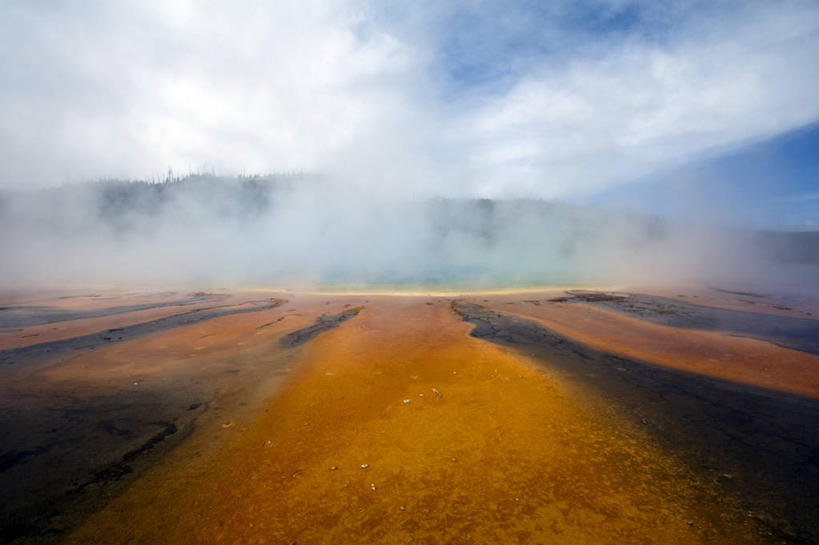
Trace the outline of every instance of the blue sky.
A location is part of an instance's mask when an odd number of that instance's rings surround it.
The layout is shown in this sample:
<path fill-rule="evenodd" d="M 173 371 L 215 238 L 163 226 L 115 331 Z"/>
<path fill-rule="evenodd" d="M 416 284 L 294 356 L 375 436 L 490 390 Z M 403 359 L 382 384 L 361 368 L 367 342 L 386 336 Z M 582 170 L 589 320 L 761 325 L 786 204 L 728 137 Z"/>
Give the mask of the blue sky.
<path fill-rule="evenodd" d="M 593 48 L 618 39 L 633 37 L 649 41 L 661 40 L 668 31 L 668 23 L 664 21 L 645 21 L 644 9 L 637 4 L 612 5 L 590 2 L 577 2 L 570 6 L 541 2 L 522 2 L 514 5 L 504 2 L 479 2 L 454 5 L 442 23 L 436 46 L 442 64 L 455 86 L 461 89 L 475 85 L 494 84 L 500 81 L 512 81 L 546 59 L 558 62 L 582 53 L 585 48 Z"/>
<path fill-rule="evenodd" d="M 806 229 L 819 222 L 816 203 L 819 102 L 819 3 L 814 1 L 746 2 L 578 1 L 370 2 L 363 0 L 222 3 L 199 0 L 128 2 L 28 2 L 13 0 L 0 5 L 0 185 L 6 187 L 38 187 L 105 177 L 152 177 L 168 171 L 211 170 L 226 174 L 298 170 L 324 172 L 355 190 L 403 197 L 450 196 L 506 198 L 528 197 L 625 207 L 643 212 L 775 228 Z"/>
<path fill-rule="evenodd" d="M 819 230 L 819 124 L 812 125 L 769 139 L 688 163 L 667 171 L 662 171 L 594 195 L 580 202 L 588 204 L 611 207 L 644 214 L 651 214 L 689 222 L 703 221 L 725 225 L 748 226 L 764 229 Z"/>

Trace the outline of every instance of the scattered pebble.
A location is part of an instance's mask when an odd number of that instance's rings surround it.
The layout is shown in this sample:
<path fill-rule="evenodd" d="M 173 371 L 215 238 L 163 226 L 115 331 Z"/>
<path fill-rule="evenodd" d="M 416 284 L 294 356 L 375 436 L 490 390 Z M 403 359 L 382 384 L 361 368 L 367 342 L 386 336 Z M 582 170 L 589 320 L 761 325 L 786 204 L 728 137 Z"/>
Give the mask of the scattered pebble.
<path fill-rule="evenodd" d="M 424 394 L 423 393 L 419 393 L 418 396 L 420 397 L 424 397 Z"/>
<path fill-rule="evenodd" d="M 371 490 L 374 491 L 376 490 L 376 485 L 373 483 L 371 483 L 370 486 Z"/>
<path fill-rule="evenodd" d="M 404 399 L 403 402 L 404 404 L 408 404 L 412 401 L 409 399 Z"/>
<path fill-rule="evenodd" d="M 367 469 L 369 466 L 369 464 L 361 464 L 360 468 L 361 467 L 363 469 Z"/>
<path fill-rule="evenodd" d="M 442 395 L 440 391 L 435 388 L 432 388 L 431 391 L 435 394 L 438 399 L 442 398 Z"/>
<path fill-rule="evenodd" d="M 328 469 L 331 471 L 335 471 L 338 470 L 338 467 L 336 466 L 332 466 Z"/>
<path fill-rule="evenodd" d="M 457 462 L 457 458 L 456 457 L 452 457 L 451 460 L 453 462 Z"/>
<path fill-rule="evenodd" d="M 270 448 L 273 446 L 273 442 L 270 440 L 266 440 L 264 444 L 265 449 L 266 448 Z"/>
<path fill-rule="evenodd" d="M 234 424 L 234 422 L 232 421 L 226 421 L 222 423 L 222 428 L 224 428 L 224 429 L 232 427 Z"/>
<path fill-rule="evenodd" d="M 694 522 L 693 524 L 693 521 L 689 520 L 688 522 L 687 520 L 687 524 L 690 526 L 693 526 Z"/>
<path fill-rule="evenodd" d="M 452 371 L 452 373 L 453 375 L 457 375 L 457 371 Z"/>
<path fill-rule="evenodd" d="M 406 509 L 407 508 L 403 505 L 402 505 L 398 508 L 402 511 L 405 511 Z"/>

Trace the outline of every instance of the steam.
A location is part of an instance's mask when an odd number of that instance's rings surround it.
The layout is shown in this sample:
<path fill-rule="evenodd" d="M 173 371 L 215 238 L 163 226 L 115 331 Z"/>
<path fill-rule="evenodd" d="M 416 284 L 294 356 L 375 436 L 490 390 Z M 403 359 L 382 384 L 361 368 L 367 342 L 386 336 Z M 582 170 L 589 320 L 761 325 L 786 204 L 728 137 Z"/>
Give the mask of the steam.
<path fill-rule="evenodd" d="M 486 287 L 564 284 L 612 283 L 751 282 L 770 278 L 773 267 L 783 268 L 749 231 L 670 223 L 654 218 L 538 200 L 419 199 L 391 198 L 349 192 L 349 185 L 321 176 L 294 175 L 244 178 L 191 177 L 159 184 L 108 182 L 2 195 L 0 253 L 9 257 L 0 266 L 4 285 L 184 284 L 306 287 L 310 286 L 415 285 L 457 287 Z"/>
<path fill-rule="evenodd" d="M 819 11 L 812 2 L 679 3 L 600 1 L 578 7 L 574 2 L 553 2 L 541 10 L 494 1 L 417 6 L 353 0 L 294 2 L 95 2 L 57 7 L 13 0 L 0 7 L 0 284 L 184 283 L 299 284 L 433 283 L 475 285 L 761 279 L 782 278 L 779 267 L 750 230 L 707 227 L 719 218 L 693 218 L 689 225 L 573 205 L 636 178 L 788 131 L 819 119 L 819 70 Z M 168 169 L 179 172 L 207 171 L 215 175 L 165 184 L 79 183 L 103 179 L 157 180 Z M 301 172 L 309 175 L 235 177 L 254 172 Z"/>

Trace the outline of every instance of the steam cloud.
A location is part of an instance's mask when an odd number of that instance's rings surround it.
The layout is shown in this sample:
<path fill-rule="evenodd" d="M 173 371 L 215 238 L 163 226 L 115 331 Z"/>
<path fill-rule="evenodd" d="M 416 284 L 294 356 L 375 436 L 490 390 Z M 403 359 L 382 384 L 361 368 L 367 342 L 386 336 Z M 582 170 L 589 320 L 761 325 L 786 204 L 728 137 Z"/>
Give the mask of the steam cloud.
<path fill-rule="evenodd" d="M 410 284 L 468 287 L 596 283 L 751 282 L 773 278 L 798 282 L 793 270 L 784 276 L 784 267 L 752 231 L 669 223 L 653 218 L 537 200 L 419 199 L 389 199 L 350 193 L 348 185 L 320 176 L 280 176 L 237 178 L 196 176 L 165 183 L 105 182 L 2 195 L 0 250 L 7 258 L 0 267 L 5 285 L 149 284 L 246 285 L 282 286 Z"/>
<path fill-rule="evenodd" d="M 763 241 L 750 230 L 707 227 L 719 218 L 693 218 L 689 226 L 571 204 L 631 180 L 819 120 L 819 70 L 819 12 L 813 2 L 666 3 L 634 1 L 552 2 L 540 9 L 498 2 L 386 5 L 366 1 L 286 2 L 101 2 L 52 6 L 12 0 L 0 9 L 0 284 L 186 283 L 303 284 L 425 283 L 483 285 L 608 282 L 797 280 L 806 270 L 771 257 L 783 241 Z M 219 175 L 166 184 L 77 183 L 103 179 L 151 179 L 169 167 L 178 172 L 209 171 Z M 253 172 L 310 172 L 303 176 L 234 177 Z M 791 262 L 814 259 L 791 252 Z"/>

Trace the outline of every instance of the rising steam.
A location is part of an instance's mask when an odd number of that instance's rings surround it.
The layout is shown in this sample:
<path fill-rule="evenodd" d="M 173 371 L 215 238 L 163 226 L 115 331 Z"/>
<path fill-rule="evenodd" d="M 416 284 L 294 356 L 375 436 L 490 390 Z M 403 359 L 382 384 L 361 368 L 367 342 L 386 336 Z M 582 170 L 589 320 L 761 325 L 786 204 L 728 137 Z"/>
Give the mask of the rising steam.
<path fill-rule="evenodd" d="M 772 240 L 764 246 L 752 231 L 672 223 L 649 217 L 539 200 L 446 199 L 442 198 L 394 199 L 352 192 L 325 176 L 294 175 L 234 178 L 195 176 L 158 183 L 104 182 L 25 192 L 5 192 L 0 203 L 0 252 L 6 257 L 0 266 L 3 285 L 151 284 L 244 285 L 287 286 L 402 284 L 473 287 L 603 283 L 748 282 L 771 278 L 775 268 L 784 279 L 784 266 L 770 251 Z"/>

